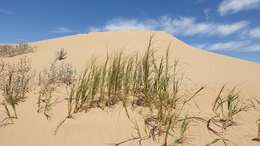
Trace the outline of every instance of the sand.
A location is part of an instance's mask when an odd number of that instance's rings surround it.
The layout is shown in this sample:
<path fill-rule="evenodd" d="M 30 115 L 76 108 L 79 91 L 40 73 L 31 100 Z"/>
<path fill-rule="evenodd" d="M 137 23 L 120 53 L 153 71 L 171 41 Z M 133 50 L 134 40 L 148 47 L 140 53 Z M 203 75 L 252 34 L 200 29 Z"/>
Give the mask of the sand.
<path fill-rule="evenodd" d="M 226 84 L 230 87 L 237 86 L 241 93 L 245 99 L 256 98 L 260 99 L 260 64 L 255 63 L 221 55 L 205 51 L 188 45 L 167 33 L 163 32 L 139 31 L 133 31 L 131 32 L 101 32 L 76 35 L 29 43 L 36 48 L 34 53 L 4 59 L 6 60 L 13 61 L 25 56 L 31 59 L 33 67 L 36 71 L 48 66 L 55 58 L 55 53 L 62 48 L 66 50 L 68 54 L 66 61 L 70 63 L 80 72 L 89 62 L 94 56 L 100 60 L 104 59 L 107 53 L 124 50 L 125 54 L 133 54 L 137 52 L 143 52 L 147 45 L 150 34 L 155 34 L 153 46 L 156 50 L 158 54 L 164 53 L 170 43 L 170 61 L 173 63 L 177 58 L 180 62 L 179 69 L 185 76 L 185 88 L 191 88 L 206 85 L 206 90 L 194 101 L 200 106 L 199 110 L 192 105 L 189 110 L 195 112 L 204 117 L 209 117 L 213 114 L 210 110 L 212 103 L 222 85 Z M 116 107 L 112 110 L 106 112 L 95 109 L 88 113 L 77 116 L 75 120 L 70 120 L 66 122 L 57 135 L 53 135 L 53 132 L 58 123 L 63 119 L 66 114 L 65 105 L 60 103 L 53 111 L 53 119 L 47 120 L 42 115 L 36 114 L 37 107 L 36 103 L 37 99 L 37 94 L 31 93 L 26 102 L 21 104 L 18 109 L 19 117 L 15 124 L 0 129 L 0 145 L 3 146 L 100 146 L 106 145 L 129 138 L 134 133 L 131 124 L 120 107 Z M 250 140 L 256 136 L 256 121 L 260 115 L 259 109 L 241 114 L 237 117 L 238 124 L 227 131 L 226 135 L 234 144 L 241 146 L 259 146 L 259 143 Z M 188 145 L 203 146 L 212 140 L 216 137 L 208 131 L 205 125 L 199 123 L 194 125 L 189 133 L 190 139 Z M 156 142 L 146 141 L 143 145 L 160 145 Z M 57 95 L 63 99 L 65 94 L 61 92 Z M 124 145 L 137 145 L 137 142 L 131 142 Z M 223 145 L 219 143 L 215 145 Z"/>

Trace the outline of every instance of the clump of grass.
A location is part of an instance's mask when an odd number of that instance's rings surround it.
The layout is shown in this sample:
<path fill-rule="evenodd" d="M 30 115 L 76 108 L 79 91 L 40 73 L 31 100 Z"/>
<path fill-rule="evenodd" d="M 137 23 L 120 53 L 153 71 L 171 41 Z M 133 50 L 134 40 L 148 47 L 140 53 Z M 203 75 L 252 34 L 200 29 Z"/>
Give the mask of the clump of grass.
<path fill-rule="evenodd" d="M 80 76 L 75 84 L 71 88 L 69 97 L 65 100 L 67 100 L 68 113 L 66 117 L 57 127 L 55 132 L 56 134 L 59 128 L 67 119 L 71 119 L 76 114 L 84 111 L 85 112 L 89 111 L 92 108 L 99 108 L 104 109 L 104 107 L 110 107 L 121 101 L 124 102 L 126 101 L 123 98 L 123 81 L 126 64 L 122 60 L 122 54 L 120 53 L 114 56 L 110 61 L 108 57 L 103 65 L 98 64 L 93 60 L 91 64 L 85 70 Z"/>
<path fill-rule="evenodd" d="M 8 125 L 13 123 L 13 119 L 17 119 L 18 118 L 18 114 L 17 113 L 16 108 L 19 103 L 24 102 L 26 98 L 26 94 L 30 92 L 31 88 L 30 87 L 30 82 L 32 78 L 33 74 L 32 74 L 30 62 L 28 58 L 23 58 L 18 61 L 18 62 L 14 64 L 6 63 L 2 63 L 1 68 L 2 71 L 0 72 L 1 76 L 0 81 L 1 79 L 0 86 L 0 92 L 3 99 L 0 104 L 4 107 L 5 111 L 7 117 L 2 120 L 2 126 Z"/>
<path fill-rule="evenodd" d="M 33 52 L 34 48 L 28 44 L 26 43 L 20 43 L 17 45 L 0 45 L 0 57 L 11 57 L 15 56 L 29 53 Z"/>
<path fill-rule="evenodd" d="M 53 98 L 53 94 L 59 87 L 64 86 L 67 88 L 71 86 L 75 80 L 76 73 L 71 64 L 59 62 L 53 62 L 48 69 L 44 69 L 43 71 L 39 73 L 39 80 L 38 84 L 40 88 L 39 90 L 38 103 L 37 101 L 38 107 L 38 113 L 43 113 L 46 117 L 47 119 L 51 118 L 51 111 L 54 105 L 58 104 L 58 98 Z"/>
<path fill-rule="evenodd" d="M 103 64 L 92 61 L 91 63 L 80 76 L 77 81 L 71 88 L 70 93 L 67 99 L 67 115 L 55 130 L 55 135 L 66 120 L 71 119 L 77 114 L 83 112 L 87 112 L 93 108 L 99 108 L 103 109 L 120 103 L 124 108 L 127 116 L 132 122 L 132 116 L 131 118 L 128 112 L 128 106 L 132 105 L 134 107 L 138 106 L 149 110 L 149 112 L 143 115 L 144 119 L 145 128 L 147 132 L 145 136 L 141 137 L 140 131 L 137 137 L 127 140 L 123 143 L 133 140 L 137 140 L 140 142 L 144 139 L 151 138 L 155 140 L 163 137 L 164 140 L 163 145 L 165 146 L 169 145 L 169 137 L 176 139 L 174 140 L 175 144 L 181 144 L 185 143 L 186 135 L 190 122 L 195 119 L 200 119 L 195 117 L 190 117 L 182 113 L 186 105 L 202 91 L 205 87 L 201 87 L 192 94 L 188 95 L 181 92 L 180 87 L 181 89 L 182 78 L 178 77 L 177 72 L 177 61 L 173 64 L 173 68 L 169 63 L 169 46 L 165 54 L 158 59 L 154 49 L 152 47 L 153 36 L 151 36 L 149 40 L 147 48 L 143 55 L 125 56 L 122 52 L 116 53 L 107 58 Z M 176 131 L 179 131 L 179 136 L 175 137 Z M 119 145 L 120 143 L 114 144 Z"/>
<path fill-rule="evenodd" d="M 57 50 L 56 56 L 56 60 L 61 61 L 61 60 L 65 60 L 67 57 L 67 53 L 64 49 L 63 47 L 62 50 L 61 48 L 58 52 Z"/>
<path fill-rule="evenodd" d="M 183 110 L 186 104 L 188 103 L 202 91 L 204 87 L 197 89 L 194 93 L 189 96 L 186 94 L 181 94 L 181 88 L 182 78 L 179 78 L 177 72 L 178 61 L 175 61 L 172 69 L 169 63 L 169 46 L 164 57 L 163 55 L 158 61 L 156 58 L 155 51 L 152 47 L 152 41 L 153 37 L 151 37 L 149 41 L 147 49 L 137 66 L 137 71 L 135 72 L 137 77 L 134 81 L 136 85 L 133 96 L 137 97 L 137 100 L 134 100 L 133 103 L 135 105 L 148 108 L 150 112 L 144 114 L 144 124 L 146 128 L 147 137 L 155 140 L 163 137 L 163 145 L 165 146 L 169 145 L 168 141 L 169 137 L 175 138 L 174 143 L 170 144 L 183 144 L 185 141 L 186 133 L 188 129 L 188 126 L 191 121 L 196 119 L 203 120 L 203 119 L 196 117 L 189 117 L 183 115 Z M 179 129 L 179 137 L 175 137 L 177 129 Z M 143 137 L 139 137 L 140 139 L 143 139 Z"/>
<path fill-rule="evenodd" d="M 208 129 L 217 135 L 219 135 L 219 132 L 213 129 L 211 125 L 213 124 L 214 125 L 221 128 L 223 132 L 226 128 L 227 128 L 235 124 L 234 117 L 235 116 L 240 113 L 244 111 L 247 111 L 252 108 L 252 105 L 247 103 L 243 102 L 239 94 L 240 93 L 236 91 L 236 88 L 234 88 L 228 92 L 226 96 L 222 96 L 223 93 L 225 88 L 225 84 L 221 89 L 217 97 L 214 102 L 212 109 L 212 110 L 215 114 L 215 116 L 209 119 L 207 123 L 207 125 Z"/>

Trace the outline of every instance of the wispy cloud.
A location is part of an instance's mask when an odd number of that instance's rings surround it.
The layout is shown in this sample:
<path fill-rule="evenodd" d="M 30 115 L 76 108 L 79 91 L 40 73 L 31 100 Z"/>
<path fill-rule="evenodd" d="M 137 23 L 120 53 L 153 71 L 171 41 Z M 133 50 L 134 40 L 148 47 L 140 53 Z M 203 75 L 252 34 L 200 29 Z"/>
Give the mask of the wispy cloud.
<path fill-rule="evenodd" d="M 243 31 L 239 36 L 240 38 L 245 39 L 260 39 L 260 26 L 253 28 L 248 28 L 244 30 Z"/>
<path fill-rule="evenodd" d="M 229 42 L 220 42 L 209 45 L 207 49 L 210 50 L 214 51 L 217 50 L 237 50 L 237 51 L 241 49 L 242 48 L 246 47 L 249 43 L 250 42 L 244 41 L 231 41 Z"/>
<path fill-rule="evenodd" d="M 248 31 L 249 36 L 252 38 L 260 38 L 260 27 L 256 28 L 255 28 Z"/>
<path fill-rule="evenodd" d="M 223 0 L 220 4 L 218 8 L 218 11 L 222 16 L 225 15 L 236 13 L 240 11 L 252 9 L 255 9 L 260 8 L 260 0 Z"/>
<path fill-rule="evenodd" d="M 196 19 L 192 17 L 181 17 L 177 19 L 173 19 L 169 17 L 163 17 L 162 19 L 162 23 L 163 29 L 169 32 L 174 34 L 187 36 L 202 35 L 212 35 L 225 36 L 233 34 L 245 28 L 249 23 L 245 21 L 236 22 L 234 23 L 226 24 L 214 22 L 200 22 L 196 21 Z"/>
<path fill-rule="evenodd" d="M 248 46 L 246 50 L 248 51 L 246 52 L 260 52 L 260 44 L 253 44 L 249 46 Z"/>
<path fill-rule="evenodd" d="M 114 19 L 109 21 L 108 23 L 101 27 L 100 28 L 96 27 L 90 27 L 89 30 L 92 31 L 117 31 L 134 30 L 143 30 L 156 29 L 157 25 L 158 24 L 152 23 L 148 20 L 141 21 L 134 19 L 118 18 L 119 19 Z"/>
<path fill-rule="evenodd" d="M 55 29 L 49 31 L 49 33 L 62 34 L 74 32 L 69 28 L 65 27 L 59 27 Z"/>
<path fill-rule="evenodd" d="M 227 51 L 249 52 L 253 52 L 260 51 L 260 43 L 255 42 L 252 38 L 260 38 L 260 28 L 250 28 L 250 23 L 247 21 L 241 21 L 230 23 L 226 23 L 210 21 L 200 21 L 193 17 L 178 17 L 162 16 L 156 19 L 144 19 L 146 20 L 132 19 L 120 18 L 111 20 L 106 23 L 100 27 L 91 27 L 87 30 L 92 31 L 117 31 L 140 30 L 156 30 L 165 31 L 177 36 L 183 36 L 187 37 L 198 36 L 202 36 L 215 38 L 220 36 L 221 38 L 232 35 L 234 40 L 223 42 L 218 42 L 212 43 L 208 42 L 200 44 L 194 44 L 195 47 L 204 49 L 212 51 Z M 237 40 L 242 34 L 246 34 L 244 38 L 239 38 L 242 40 Z M 238 37 L 236 39 L 233 37 Z"/>
<path fill-rule="evenodd" d="M 14 13 L 12 11 L 2 8 L 0 8 L 0 14 L 8 15 L 12 15 Z"/>
<path fill-rule="evenodd" d="M 260 43 L 254 43 L 250 41 L 243 41 L 237 40 L 239 41 L 234 41 L 220 42 L 209 44 L 193 44 L 194 47 L 204 49 L 211 51 L 230 51 L 247 52 L 255 52 L 260 51 Z"/>
<path fill-rule="evenodd" d="M 189 36 L 200 35 L 212 35 L 225 36 L 233 34 L 247 27 L 249 23 L 246 21 L 241 21 L 233 23 L 223 24 L 225 23 L 207 22 L 201 22 L 197 21 L 194 17 L 179 17 L 175 18 L 167 16 L 161 16 L 160 18 L 156 19 L 148 19 L 144 20 L 132 19 L 128 19 L 124 18 L 116 19 L 109 21 L 104 25 L 100 27 L 91 27 L 90 26 L 89 31 L 113 31 L 136 30 L 159 30 L 168 32 L 175 35 Z"/>

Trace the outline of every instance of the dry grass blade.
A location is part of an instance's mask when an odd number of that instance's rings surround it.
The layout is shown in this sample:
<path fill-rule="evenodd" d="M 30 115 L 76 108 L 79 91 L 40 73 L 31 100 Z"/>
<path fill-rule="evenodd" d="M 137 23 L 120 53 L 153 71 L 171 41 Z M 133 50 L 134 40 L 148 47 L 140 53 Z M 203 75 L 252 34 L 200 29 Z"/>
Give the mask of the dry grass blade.
<path fill-rule="evenodd" d="M 253 141 L 257 141 L 260 142 L 260 119 L 258 120 L 257 121 L 257 137 L 252 139 Z"/>
<path fill-rule="evenodd" d="M 64 49 L 63 47 L 62 49 L 59 49 L 61 50 L 57 51 L 56 55 L 56 59 L 54 59 L 60 61 L 66 59 L 67 57 L 67 53 Z"/>
<path fill-rule="evenodd" d="M 215 139 L 209 143 L 207 144 L 206 145 L 206 146 L 210 146 L 219 142 L 220 141 L 226 146 L 227 146 L 227 142 L 230 140 L 226 139 L 216 138 L 218 139 Z"/>

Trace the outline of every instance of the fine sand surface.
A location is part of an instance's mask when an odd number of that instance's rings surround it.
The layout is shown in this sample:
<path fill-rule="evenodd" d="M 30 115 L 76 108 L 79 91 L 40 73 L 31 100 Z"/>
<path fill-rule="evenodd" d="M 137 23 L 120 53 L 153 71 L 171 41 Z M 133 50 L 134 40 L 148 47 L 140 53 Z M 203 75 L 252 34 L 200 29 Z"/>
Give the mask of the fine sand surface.
<path fill-rule="evenodd" d="M 49 65 L 55 58 L 55 53 L 63 47 L 67 52 L 69 57 L 64 61 L 72 64 L 76 68 L 78 72 L 82 71 L 92 58 L 95 57 L 100 61 L 104 60 L 106 55 L 115 51 L 119 51 L 124 50 L 124 54 L 134 54 L 138 52 L 144 52 L 151 34 L 154 34 L 153 48 L 160 54 L 164 53 L 170 44 L 170 60 L 173 64 L 176 59 L 180 60 L 179 71 L 185 75 L 185 79 L 184 88 L 194 89 L 206 84 L 206 89 L 194 101 L 199 107 L 191 105 L 188 111 L 197 115 L 207 118 L 213 115 L 211 109 L 212 104 L 222 85 L 225 84 L 229 87 L 237 86 L 241 93 L 244 99 L 256 98 L 260 99 L 260 64 L 220 55 L 194 48 L 177 39 L 169 34 L 162 32 L 134 31 L 132 32 L 102 32 L 85 34 L 81 34 L 48 40 L 33 42 L 30 44 L 36 47 L 35 52 L 28 54 L 4 59 L 8 61 L 14 61 L 21 57 L 26 56 L 32 60 L 33 68 L 37 71 Z M 50 121 L 36 112 L 37 108 L 37 93 L 31 93 L 26 102 L 22 103 L 18 106 L 19 119 L 12 125 L 0 129 L 0 146 L 104 146 L 130 138 L 134 133 L 132 126 L 121 107 L 116 107 L 105 112 L 98 109 L 91 110 L 90 112 L 76 116 L 75 120 L 67 120 L 56 136 L 53 133 L 56 126 L 66 115 L 66 105 L 62 103 L 57 105 L 53 110 L 53 117 Z M 250 140 L 256 136 L 256 121 L 260 115 L 259 109 L 254 111 L 243 112 L 236 117 L 237 121 L 237 125 L 230 128 L 225 134 L 235 145 L 244 146 L 259 146 L 260 144 Z M 209 132 L 204 124 L 197 123 L 190 127 L 188 145 L 203 146 L 216 138 L 213 134 Z M 158 143 L 150 141 L 144 141 L 143 146 L 159 145 Z M 65 98 L 66 94 L 61 91 L 57 93 L 57 97 Z M 124 144 L 127 145 L 137 145 L 136 141 Z M 214 145 L 223 145 L 221 142 Z M 136 119 L 140 118 L 136 115 Z"/>

